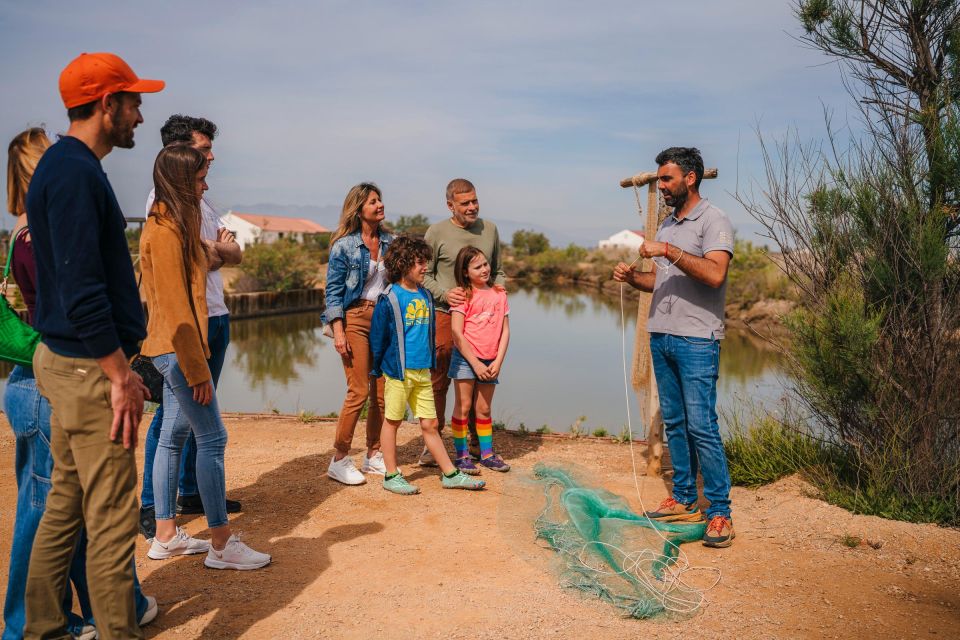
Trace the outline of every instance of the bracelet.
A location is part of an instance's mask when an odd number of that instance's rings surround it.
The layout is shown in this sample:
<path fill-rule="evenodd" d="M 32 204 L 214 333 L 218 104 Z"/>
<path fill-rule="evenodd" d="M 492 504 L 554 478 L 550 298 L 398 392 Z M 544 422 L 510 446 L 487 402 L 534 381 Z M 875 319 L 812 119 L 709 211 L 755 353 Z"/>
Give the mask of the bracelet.
<path fill-rule="evenodd" d="M 673 262 L 672 265 L 677 265 L 677 264 L 683 256 L 684 255 L 684 251 L 681 247 L 681 252 L 676 261 Z"/>
<path fill-rule="evenodd" d="M 665 252 L 664 256 L 669 262 L 669 256 L 668 258 L 669 250 L 669 244 L 668 242 L 664 242 L 665 248 Z"/>

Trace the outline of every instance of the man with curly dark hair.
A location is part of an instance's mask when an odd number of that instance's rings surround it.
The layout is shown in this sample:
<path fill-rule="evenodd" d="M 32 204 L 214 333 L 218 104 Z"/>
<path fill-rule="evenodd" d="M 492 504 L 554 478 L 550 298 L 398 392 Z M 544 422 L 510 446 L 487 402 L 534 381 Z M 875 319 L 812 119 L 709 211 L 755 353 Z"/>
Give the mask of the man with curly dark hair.
<path fill-rule="evenodd" d="M 222 370 L 229 341 L 229 313 L 225 302 L 222 276 L 219 270 L 222 266 L 238 264 L 242 258 L 242 252 L 232 233 L 223 227 L 218 212 L 204 197 L 201 201 L 201 235 L 208 254 L 208 271 L 206 281 L 206 295 L 208 310 L 208 338 L 211 355 L 208 364 L 216 387 Z M 203 153 L 207 159 L 208 168 L 215 158 L 211 147 L 219 129 L 214 123 L 206 118 L 176 114 L 169 117 L 161 129 L 161 139 L 165 147 L 175 144 L 188 144 Z M 163 414 L 162 405 L 155 414 L 147 433 L 145 448 L 144 477 L 141 495 L 140 531 L 148 540 L 155 534 L 154 501 L 152 482 L 153 463 L 159 441 Z M 177 506 L 178 513 L 189 514 L 203 513 L 196 477 L 196 443 L 192 431 L 184 446 L 180 471 L 179 494 Z M 241 502 L 227 499 L 227 513 L 241 512 Z M 152 189 L 147 199 L 146 210 L 148 216 L 153 206 L 154 194 Z"/>

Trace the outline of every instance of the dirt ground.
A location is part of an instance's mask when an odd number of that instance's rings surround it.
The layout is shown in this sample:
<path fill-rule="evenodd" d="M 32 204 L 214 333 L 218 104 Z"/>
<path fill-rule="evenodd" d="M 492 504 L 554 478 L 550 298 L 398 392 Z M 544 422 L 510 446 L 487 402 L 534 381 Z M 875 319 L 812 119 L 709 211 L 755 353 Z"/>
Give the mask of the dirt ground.
<path fill-rule="evenodd" d="M 489 489 L 481 493 L 441 490 L 435 470 L 421 470 L 411 464 L 420 448 L 416 426 L 401 431 L 401 461 L 409 478 L 423 489 L 420 496 L 402 497 L 386 493 L 378 482 L 348 488 L 325 477 L 333 436 L 333 423 L 302 423 L 293 417 L 228 416 L 227 480 L 229 496 L 243 501 L 244 512 L 231 517 L 232 524 L 254 548 L 273 554 L 273 565 L 257 572 L 230 572 L 204 569 L 201 555 L 162 561 L 149 561 L 145 541 L 138 541 L 137 566 L 146 593 L 157 596 L 162 612 L 148 628 L 147 638 L 506 638 L 669 638 L 713 636 L 727 638 L 960 638 L 960 531 L 853 515 L 807 496 L 808 488 L 794 478 L 757 490 L 735 488 L 732 495 L 737 538 L 729 550 L 712 550 L 695 543 L 683 546 L 691 564 L 719 568 L 723 579 L 706 594 L 708 604 L 697 617 L 677 623 L 624 619 L 610 606 L 561 589 L 549 563 L 551 554 L 507 531 L 497 513 L 513 474 L 526 474 L 537 461 L 573 462 L 593 474 L 597 483 L 623 496 L 638 510 L 629 446 L 605 441 L 496 434 L 498 447 L 515 468 L 507 476 L 485 472 Z M 14 439 L 3 418 L 0 435 L 0 575 L 6 576 L 16 491 L 12 468 Z M 652 505 L 666 495 L 662 481 L 640 478 L 643 501 Z M 183 521 L 191 534 L 206 537 L 204 519 L 190 516 Z M 873 542 L 851 548 L 840 541 L 847 535 Z"/>

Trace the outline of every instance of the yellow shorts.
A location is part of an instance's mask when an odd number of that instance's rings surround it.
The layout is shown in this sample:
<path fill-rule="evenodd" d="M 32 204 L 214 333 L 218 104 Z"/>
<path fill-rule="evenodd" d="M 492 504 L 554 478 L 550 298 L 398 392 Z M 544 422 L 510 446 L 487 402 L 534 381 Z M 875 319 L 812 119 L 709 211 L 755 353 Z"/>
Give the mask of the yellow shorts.
<path fill-rule="evenodd" d="M 414 417 L 425 419 L 436 419 L 437 415 L 432 386 L 430 369 L 404 369 L 404 380 L 396 380 L 384 374 L 385 380 L 384 394 L 385 410 L 385 419 L 393 421 L 403 420 L 408 402 Z"/>

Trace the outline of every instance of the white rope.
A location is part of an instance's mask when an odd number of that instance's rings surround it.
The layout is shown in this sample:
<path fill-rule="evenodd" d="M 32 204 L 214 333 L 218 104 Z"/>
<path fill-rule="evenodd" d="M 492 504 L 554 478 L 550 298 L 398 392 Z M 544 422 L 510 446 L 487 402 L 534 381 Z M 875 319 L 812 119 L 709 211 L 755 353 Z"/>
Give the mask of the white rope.
<path fill-rule="evenodd" d="M 706 602 L 705 593 L 719 584 L 723 572 L 717 567 L 692 566 L 681 547 L 664 536 L 647 514 L 640 487 L 632 427 L 630 395 L 630 388 L 627 370 L 626 323 L 624 296 L 625 283 L 620 282 L 621 344 L 623 378 L 624 384 L 626 416 L 634 484 L 641 511 L 651 527 L 665 543 L 675 548 L 678 554 L 674 564 L 666 564 L 673 578 L 666 586 L 666 591 L 657 590 L 653 591 L 663 593 L 663 606 L 668 610 L 680 613 L 690 613 Z M 682 576 L 693 571 L 707 571 L 716 573 L 716 580 L 707 588 L 699 589 L 688 584 Z M 684 606 L 692 603 L 681 599 L 678 603 L 681 608 L 673 608 L 673 599 L 668 592 L 678 587 L 691 590 L 698 595 L 697 602 L 691 610 Z M 639 214 L 643 214 L 639 191 L 635 183 L 633 187 Z M 639 560 L 631 567 L 631 572 L 642 582 L 646 580 L 637 569 Z M 626 554 L 622 549 L 615 549 L 627 559 L 641 552 Z M 638 256 L 628 267 L 633 267 L 642 256 Z M 654 555 L 660 555 L 662 560 L 667 558 L 661 554 Z"/>

